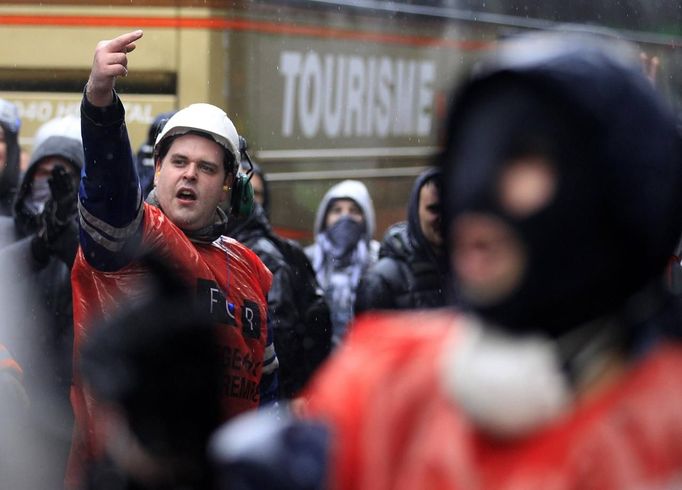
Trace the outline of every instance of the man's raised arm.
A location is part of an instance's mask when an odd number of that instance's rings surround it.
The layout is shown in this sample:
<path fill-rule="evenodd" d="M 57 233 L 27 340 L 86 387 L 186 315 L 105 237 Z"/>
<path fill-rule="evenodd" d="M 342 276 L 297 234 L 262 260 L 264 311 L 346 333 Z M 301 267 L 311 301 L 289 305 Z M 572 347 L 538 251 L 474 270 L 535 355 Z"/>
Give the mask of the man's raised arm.
<path fill-rule="evenodd" d="M 81 233 L 80 240 L 85 257 L 92 266 L 101 270 L 116 270 L 126 265 L 130 260 L 130 248 L 138 239 L 143 210 L 141 194 L 125 123 L 125 113 L 122 103 L 114 91 L 116 77 L 128 75 L 128 54 L 135 49 L 135 42 L 142 37 L 142 30 L 137 30 L 106 41 L 99 42 L 96 48 L 90 74 L 81 107 L 81 125 L 85 157 L 79 192 Z"/>

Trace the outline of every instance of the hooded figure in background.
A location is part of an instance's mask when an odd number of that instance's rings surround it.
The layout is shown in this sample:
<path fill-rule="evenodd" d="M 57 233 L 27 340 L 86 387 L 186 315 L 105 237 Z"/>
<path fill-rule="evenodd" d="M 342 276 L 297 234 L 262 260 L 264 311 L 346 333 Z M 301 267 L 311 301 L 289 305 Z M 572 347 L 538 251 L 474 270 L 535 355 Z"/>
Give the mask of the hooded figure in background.
<path fill-rule="evenodd" d="M 17 107 L 12 103 L 4 99 L 0 99 L 0 216 L 12 216 L 12 206 L 19 182 L 20 176 L 20 165 L 21 149 L 18 142 L 20 125 L 19 113 Z"/>
<path fill-rule="evenodd" d="M 307 388 L 307 420 L 281 431 L 312 433 L 311 420 L 329 427 L 328 469 L 317 488 L 385 490 L 399 488 L 569 490 L 573 489 L 677 488 L 682 470 L 682 380 L 681 303 L 666 288 L 663 275 L 682 228 L 682 143 L 671 111 L 642 72 L 638 52 L 615 39 L 564 33 L 537 33 L 502 42 L 495 58 L 462 87 L 454 99 L 441 156 L 445 248 L 463 310 L 366 315 L 357 321 L 346 341 Z M 223 461 L 233 468 L 248 451 L 231 451 Z M 270 457 L 258 474 L 261 478 L 285 458 Z M 286 457 L 294 460 L 291 443 Z"/>
<path fill-rule="evenodd" d="M 40 227 L 40 216 L 52 194 L 49 181 L 52 177 L 52 171 L 55 166 L 61 166 L 68 174 L 75 190 L 77 188 L 83 163 L 83 152 L 81 140 L 67 136 L 54 135 L 48 137 L 35 149 L 30 158 L 28 167 L 22 179 L 14 204 L 14 217 L 18 239 L 37 232 Z M 71 196 L 75 203 L 75 193 Z"/>
<path fill-rule="evenodd" d="M 440 173 L 438 169 L 431 168 L 422 172 L 415 180 L 408 204 L 408 221 L 397 223 L 389 228 L 384 237 L 379 254 L 379 261 L 368 269 L 358 287 L 355 305 L 355 315 L 371 310 L 390 309 L 416 309 L 442 307 L 449 302 L 447 277 L 441 225 L 440 200 L 438 189 Z"/>
<path fill-rule="evenodd" d="M 315 271 L 318 282 L 325 292 L 325 296 L 331 311 L 333 330 L 333 345 L 338 345 L 345 336 L 347 327 L 354 315 L 353 308 L 357 286 L 363 273 L 378 259 L 379 242 L 372 239 L 375 229 L 375 215 L 372 200 L 365 185 L 357 180 L 345 180 L 335 185 L 326 192 L 318 207 L 314 228 L 315 242 L 304 249 Z"/>
<path fill-rule="evenodd" d="M 25 458 L 26 467 L 16 470 L 24 475 L 26 488 L 58 488 L 63 485 L 64 471 L 72 434 L 73 416 L 69 400 L 69 392 L 72 378 L 73 312 L 70 273 L 78 245 L 78 235 L 76 218 L 77 200 L 76 190 L 83 161 L 83 150 L 80 140 L 62 136 L 49 136 L 34 151 L 14 203 L 14 220 L 0 222 L 0 235 L 13 242 L 0 249 L 1 288 L 4 301 L 2 309 L 3 322 L 0 335 L 23 369 L 24 385 L 30 401 L 30 408 L 25 411 L 25 448 L 32 456 Z M 36 466 L 36 458 L 45 463 Z"/>
<path fill-rule="evenodd" d="M 157 115 L 148 130 L 148 139 L 139 147 L 136 157 L 136 165 L 142 191 L 142 195 L 146 197 L 154 186 L 154 179 L 155 165 L 153 151 L 156 138 L 167 122 L 177 111 L 169 111 Z"/>
<path fill-rule="evenodd" d="M 262 168 L 257 164 L 253 162 L 253 172 L 251 182 L 254 192 L 254 201 L 262 206 L 266 218 L 270 219 L 270 191 L 266 176 Z"/>

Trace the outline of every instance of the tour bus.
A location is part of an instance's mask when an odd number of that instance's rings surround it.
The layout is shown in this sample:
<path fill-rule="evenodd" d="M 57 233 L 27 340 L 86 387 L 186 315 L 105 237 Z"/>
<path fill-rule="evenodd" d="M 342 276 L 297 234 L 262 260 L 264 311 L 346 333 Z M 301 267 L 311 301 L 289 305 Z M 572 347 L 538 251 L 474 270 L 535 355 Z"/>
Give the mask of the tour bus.
<path fill-rule="evenodd" d="M 146 32 L 129 58 L 129 76 L 118 81 L 117 88 L 126 107 L 128 124 L 134 152 L 145 141 L 149 125 L 157 114 L 204 100 L 226 110 L 249 145 L 251 155 L 267 173 L 272 199 L 271 221 L 281 233 L 308 243 L 311 239 L 315 210 L 325 191 L 334 183 L 347 178 L 360 179 L 369 187 L 377 213 L 377 240 L 391 223 L 405 219 L 407 198 L 415 175 L 431 163 L 439 147 L 441 125 L 452 87 L 468 73 L 472 65 L 501 38 L 528 29 L 550 28 L 571 19 L 569 13 L 560 18 L 543 15 L 540 7 L 558 2 L 523 1 L 526 10 L 513 9 L 515 2 L 342 0 L 206 0 L 142 0 L 0 1 L 0 95 L 18 104 L 21 114 L 21 145 L 29 155 L 35 132 L 42 123 L 59 116 L 76 115 L 96 43 L 139 27 Z M 680 63 L 674 55 L 680 41 L 676 34 L 608 23 L 609 16 L 600 17 L 621 36 L 641 44 L 643 51 L 661 58 L 661 89 L 670 92 Z"/>

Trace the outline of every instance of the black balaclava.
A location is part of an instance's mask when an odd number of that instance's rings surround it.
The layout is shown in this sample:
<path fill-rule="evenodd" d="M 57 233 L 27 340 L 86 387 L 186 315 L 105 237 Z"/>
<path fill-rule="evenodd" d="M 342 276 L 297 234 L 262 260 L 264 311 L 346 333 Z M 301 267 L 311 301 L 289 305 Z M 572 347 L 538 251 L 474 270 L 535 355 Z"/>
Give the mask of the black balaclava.
<path fill-rule="evenodd" d="M 506 222 L 519 237 L 528 257 L 521 282 L 511 293 L 492 304 L 468 304 L 485 319 L 514 332 L 542 331 L 552 336 L 562 335 L 573 327 L 609 314 L 623 305 L 630 296 L 643 289 L 661 273 L 678 239 L 682 222 L 680 193 L 682 148 L 672 118 L 636 65 L 628 65 L 582 38 L 573 43 L 553 45 L 544 53 L 515 57 L 482 74 L 464 87 L 454 106 L 441 163 L 444 190 L 444 224 L 449 254 L 453 238 L 448 230 L 455 218 L 466 212 L 488 213 Z M 528 155 L 542 156 L 553 164 L 558 182 L 553 197 L 543 209 L 523 218 L 512 217 L 500 204 L 497 189 L 499 173 L 510 159 Z"/>
<path fill-rule="evenodd" d="M 408 233 L 413 246 L 423 251 L 428 256 L 436 260 L 436 257 L 432 250 L 432 246 L 426 239 L 423 234 L 419 215 L 420 195 L 421 189 L 428 183 L 433 181 L 440 185 L 440 169 L 431 167 L 425 170 L 420 173 L 413 184 L 408 203 Z"/>

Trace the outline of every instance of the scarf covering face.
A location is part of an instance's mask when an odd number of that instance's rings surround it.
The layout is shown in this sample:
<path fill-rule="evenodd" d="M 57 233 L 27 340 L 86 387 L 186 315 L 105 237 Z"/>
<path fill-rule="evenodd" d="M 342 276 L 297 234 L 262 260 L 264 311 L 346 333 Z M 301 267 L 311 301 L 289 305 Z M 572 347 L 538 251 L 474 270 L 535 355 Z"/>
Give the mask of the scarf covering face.
<path fill-rule="evenodd" d="M 334 257 L 334 253 L 338 250 L 338 246 L 333 243 L 326 233 L 321 233 L 317 237 L 313 253 L 313 265 L 318 282 L 325 292 L 325 298 L 330 307 L 333 330 L 333 341 L 336 346 L 345 335 L 348 324 L 353 317 L 353 308 L 357 286 L 362 275 L 369 265 L 370 261 L 369 246 L 365 240 L 358 240 L 354 247 L 342 257 L 338 259 Z"/>
<path fill-rule="evenodd" d="M 198 230 L 187 230 L 181 229 L 190 240 L 195 243 L 201 243 L 210 244 L 223 235 L 227 225 L 228 218 L 224 211 L 217 206 L 214 218 L 214 222 Z M 147 203 L 161 209 L 154 187 L 149 193 L 146 200 Z"/>
<path fill-rule="evenodd" d="M 331 247 L 329 251 L 334 259 L 341 260 L 350 254 L 362 237 L 365 232 L 366 226 L 364 222 L 359 222 L 349 217 L 342 217 L 324 232 Z"/>
<path fill-rule="evenodd" d="M 42 212 L 48 199 L 50 198 L 51 192 L 48 180 L 48 177 L 42 177 L 38 178 L 34 178 L 30 186 L 30 189 L 24 201 L 24 207 L 28 212 L 36 215 Z"/>

